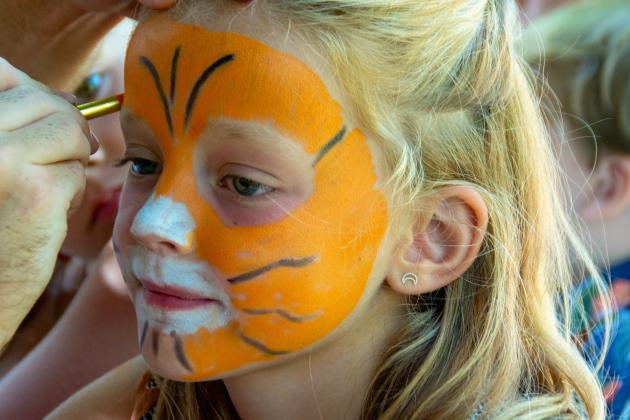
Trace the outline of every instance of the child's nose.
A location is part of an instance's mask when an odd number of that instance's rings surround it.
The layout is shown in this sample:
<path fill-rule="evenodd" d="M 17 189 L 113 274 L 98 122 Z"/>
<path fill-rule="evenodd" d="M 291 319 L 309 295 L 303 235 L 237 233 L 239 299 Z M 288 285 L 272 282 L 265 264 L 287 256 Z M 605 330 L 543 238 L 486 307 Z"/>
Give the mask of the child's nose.
<path fill-rule="evenodd" d="M 133 237 L 141 244 L 150 250 L 161 255 L 170 254 L 187 254 L 192 252 L 194 247 L 193 233 L 196 225 L 185 204 L 173 201 L 169 196 L 152 196 L 144 205 L 136 215 L 130 230 Z"/>

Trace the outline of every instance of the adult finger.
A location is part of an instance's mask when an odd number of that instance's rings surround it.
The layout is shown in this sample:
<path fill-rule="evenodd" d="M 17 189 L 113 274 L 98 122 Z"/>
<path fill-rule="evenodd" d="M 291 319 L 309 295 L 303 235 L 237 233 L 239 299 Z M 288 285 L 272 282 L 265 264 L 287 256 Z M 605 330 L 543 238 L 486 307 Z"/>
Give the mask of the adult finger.
<path fill-rule="evenodd" d="M 75 160 L 87 163 L 91 152 L 91 146 L 81 121 L 73 114 L 56 112 L 18 130 L 2 134 L 0 138 L 0 152 L 14 156 L 18 156 L 23 160 L 33 164 L 44 165 L 67 161 Z"/>
<path fill-rule="evenodd" d="M 64 112 L 72 115 L 75 120 L 84 130 L 86 134 L 89 133 L 89 127 L 86 121 L 77 110 L 73 106 L 63 99 L 33 84 L 21 84 L 10 89 L 0 92 L 0 131 L 8 132 L 17 130 L 47 116 L 56 112 Z"/>
<path fill-rule="evenodd" d="M 7 60 L 0 56 L 0 92 L 5 90 L 10 89 L 20 84 L 25 82 L 28 77 L 24 73 L 20 71 L 10 64 Z"/>

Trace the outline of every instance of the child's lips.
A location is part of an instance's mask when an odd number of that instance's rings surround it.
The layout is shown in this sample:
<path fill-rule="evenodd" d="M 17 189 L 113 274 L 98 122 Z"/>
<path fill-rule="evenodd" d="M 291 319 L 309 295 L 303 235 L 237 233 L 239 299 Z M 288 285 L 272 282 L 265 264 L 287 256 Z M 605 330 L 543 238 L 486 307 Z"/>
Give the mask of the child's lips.
<path fill-rule="evenodd" d="M 219 300 L 207 297 L 192 291 L 171 286 L 159 286 L 147 280 L 141 280 L 144 296 L 148 304 L 166 310 L 180 310 L 195 309 L 210 304 L 221 304 Z"/>
<path fill-rule="evenodd" d="M 105 199 L 99 201 L 95 207 L 93 214 L 92 220 L 92 224 L 97 224 L 106 221 L 110 221 L 114 219 L 118 211 L 119 204 L 121 191 L 121 188 L 118 188 L 104 195 Z"/>

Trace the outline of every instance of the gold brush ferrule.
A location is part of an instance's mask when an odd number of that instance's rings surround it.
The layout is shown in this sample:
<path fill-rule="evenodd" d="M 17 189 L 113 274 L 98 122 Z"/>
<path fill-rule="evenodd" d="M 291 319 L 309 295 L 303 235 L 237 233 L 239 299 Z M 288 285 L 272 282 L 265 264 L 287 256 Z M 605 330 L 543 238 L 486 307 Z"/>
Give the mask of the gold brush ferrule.
<path fill-rule="evenodd" d="M 119 111 L 122 105 L 124 94 L 120 94 L 118 95 L 83 104 L 77 106 L 77 108 L 87 120 L 93 119 Z"/>

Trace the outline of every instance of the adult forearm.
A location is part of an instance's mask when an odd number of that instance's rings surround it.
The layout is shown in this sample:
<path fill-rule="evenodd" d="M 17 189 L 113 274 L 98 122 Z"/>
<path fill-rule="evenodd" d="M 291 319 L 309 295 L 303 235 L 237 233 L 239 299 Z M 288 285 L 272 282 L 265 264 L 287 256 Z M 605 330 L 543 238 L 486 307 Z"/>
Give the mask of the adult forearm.
<path fill-rule="evenodd" d="M 45 288 L 54 268 L 55 256 L 54 252 L 60 245 L 60 238 L 51 235 L 48 242 L 55 241 L 58 243 L 40 244 L 36 249 L 41 251 L 41 255 L 33 255 L 28 252 L 31 250 L 23 250 L 19 253 L 7 252 L 6 245 L 0 251 L 0 295 L 0 355 L 11 339 L 22 322 Z M 34 259 L 43 261 L 39 264 L 30 264 Z M 50 262 L 46 263 L 47 258 Z"/>

